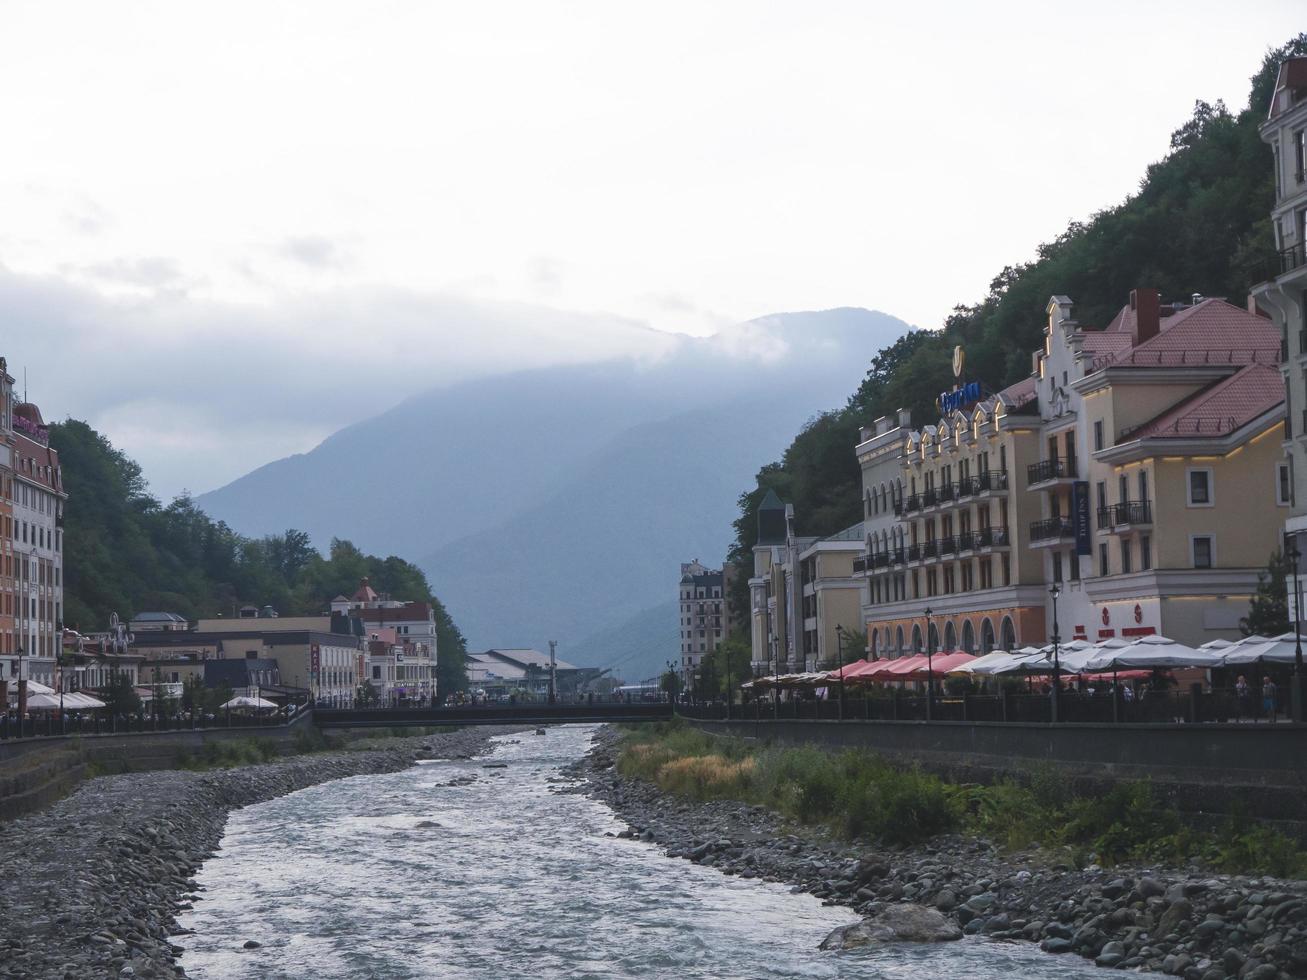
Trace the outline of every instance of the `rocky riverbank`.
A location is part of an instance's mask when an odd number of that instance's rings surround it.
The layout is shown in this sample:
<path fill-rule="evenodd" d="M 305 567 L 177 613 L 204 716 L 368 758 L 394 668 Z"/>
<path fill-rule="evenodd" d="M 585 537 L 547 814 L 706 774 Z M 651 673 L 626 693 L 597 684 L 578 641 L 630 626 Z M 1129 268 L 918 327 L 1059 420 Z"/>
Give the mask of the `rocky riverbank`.
<path fill-rule="evenodd" d="M 402 770 L 423 758 L 470 758 L 485 751 L 489 737 L 515 729 L 486 727 L 415 738 L 377 740 L 368 748 L 299 756 L 261 765 L 205 772 L 169 770 L 94 778 L 52 807 L 0 827 L 0 976 L 73 980 L 96 977 L 179 977 L 176 913 L 188 907 L 197 886 L 191 876 L 218 848 L 229 811 L 337 778 Z"/>
<path fill-rule="evenodd" d="M 728 874 L 783 883 L 871 917 L 893 903 L 912 902 L 934 907 L 954 918 L 967 934 L 987 936 L 996 941 L 1036 941 L 1049 953 L 1080 954 L 1103 967 L 1169 974 L 1192 980 L 1263 980 L 1307 976 L 1307 884 L 1264 877 L 1224 876 L 1146 868 L 1074 868 L 1033 853 L 1003 852 L 987 841 L 956 835 L 942 836 L 919 848 L 887 849 L 795 832 L 766 808 L 725 801 L 701 802 L 665 795 L 650 783 L 622 778 L 615 769 L 618 733 L 604 728 L 589 755 L 571 769 L 582 790 L 610 805 L 631 827 L 625 834 L 663 846 L 668 856 L 688 859 Z"/>

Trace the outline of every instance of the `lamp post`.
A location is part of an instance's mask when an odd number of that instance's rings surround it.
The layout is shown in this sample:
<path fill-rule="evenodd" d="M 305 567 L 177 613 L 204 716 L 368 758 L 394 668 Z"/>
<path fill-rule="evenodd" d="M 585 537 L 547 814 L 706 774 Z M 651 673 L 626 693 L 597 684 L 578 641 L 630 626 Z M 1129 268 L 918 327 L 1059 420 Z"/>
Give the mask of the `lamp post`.
<path fill-rule="evenodd" d="M 845 712 L 845 688 L 843 648 L 844 634 L 844 629 L 840 623 L 836 627 L 839 670 L 839 720 L 843 721 Z"/>
<path fill-rule="evenodd" d="M 777 638 L 774 632 L 770 636 L 770 640 L 771 652 L 774 676 L 773 692 L 774 719 L 779 720 L 779 664 L 777 646 Z"/>
<path fill-rule="evenodd" d="M 20 738 L 24 733 L 24 717 L 26 713 L 27 689 L 23 673 L 23 659 L 25 651 L 21 643 L 16 650 L 18 661 L 18 670 L 16 703 Z"/>
<path fill-rule="evenodd" d="M 1298 579 L 1298 563 L 1300 554 L 1296 545 L 1296 535 L 1288 538 L 1288 548 L 1292 571 L 1294 595 L 1294 608 L 1295 654 L 1293 680 L 1293 689 L 1291 693 L 1291 719 L 1296 722 L 1302 722 L 1303 709 L 1302 702 L 1303 698 L 1302 683 L 1304 662 L 1301 631 L 1301 595 Z"/>
<path fill-rule="evenodd" d="M 65 677 L 62 644 L 57 653 L 56 657 L 58 672 L 59 700 L 59 711 L 61 726 L 61 733 L 66 735 L 66 720 L 64 712 L 64 695 Z"/>
<path fill-rule="evenodd" d="M 730 652 L 730 647 L 729 643 L 724 643 L 721 648 L 724 660 L 726 684 L 726 717 L 729 722 L 731 715 L 731 705 L 733 697 L 733 692 L 731 675 Z"/>
<path fill-rule="evenodd" d="M 1049 593 L 1052 598 L 1053 614 L 1053 629 L 1051 638 L 1053 646 L 1053 686 L 1051 706 L 1051 716 L 1053 722 L 1057 722 L 1059 718 L 1060 688 L 1060 641 L 1057 608 L 1057 600 L 1060 594 L 1060 586 L 1055 583 L 1049 588 Z"/>
<path fill-rule="evenodd" d="M 923 611 L 927 623 L 926 640 L 926 652 L 928 663 L 928 680 L 926 714 L 928 722 L 933 719 L 933 646 L 932 609 L 928 607 Z"/>

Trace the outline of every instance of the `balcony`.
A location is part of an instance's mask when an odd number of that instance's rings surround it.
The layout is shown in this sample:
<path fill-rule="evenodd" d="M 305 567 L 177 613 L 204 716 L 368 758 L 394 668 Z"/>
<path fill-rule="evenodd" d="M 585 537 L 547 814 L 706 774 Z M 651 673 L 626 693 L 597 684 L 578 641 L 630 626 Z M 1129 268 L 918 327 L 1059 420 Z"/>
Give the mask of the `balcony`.
<path fill-rule="evenodd" d="M 1277 255 L 1277 262 L 1271 270 L 1276 277 L 1292 272 L 1307 265 L 1307 244 L 1299 243 L 1280 250 Z"/>
<path fill-rule="evenodd" d="M 925 542 L 922 548 L 922 558 L 925 560 L 932 560 L 938 557 L 938 542 L 933 539 Z"/>
<path fill-rule="evenodd" d="M 1098 526 L 1100 530 L 1108 530 L 1114 533 L 1121 533 L 1138 528 L 1151 526 L 1153 522 L 1150 501 L 1135 501 L 1115 504 L 1098 510 Z"/>
<path fill-rule="evenodd" d="M 917 544 L 910 544 L 906 550 L 906 558 L 907 562 L 917 562 L 921 560 L 921 547 Z"/>
<path fill-rule="evenodd" d="M 983 528 L 974 535 L 976 548 L 981 550 L 1001 547 L 1005 548 L 1010 547 L 1010 536 L 1007 527 L 994 527 L 990 528 Z"/>
<path fill-rule="evenodd" d="M 938 501 L 941 505 L 951 502 L 955 499 L 955 485 L 951 483 L 945 483 L 938 488 Z"/>
<path fill-rule="evenodd" d="M 1076 478 L 1076 468 L 1073 460 L 1054 458 L 1031 464 L 1027 467 L 1028 490 L 1041 490 L 1059 486 L 1072 481 Z"/>
<path fill-rule="evenodd" d="M 953 535 L 944 536 L 939 539 L 939 551 L 941 555 L 951 555 L 956 553 L 957 549 L 957 540 Z"/>
<path fill-rule="evenodd" d="M 987 471 L 973 478 L 974 488 L 973 493 L 977 495 L 989 493 L 1006 493 L 1008 489 L 1008 473 L 1004 471 Z"/>
<path fill-rule="evenodd" d="M 887 552 L 879 552 L 871 557 L 871 565 L 873 568 L 880 569 L 888 567 L 890 560 L 890 554 Z"/>
<path fill-rule="evenodd" d="M 909 513 L 919 511 L 922 507 L 922 501 L 920 495 L 916 494 L 910 494 L 903 503 L 903 510 Z"/>
<path fill-rule="evenodd" d="M 923 507 L 931 507 L 936 505 L 939 501 L 938 492 L 933 488 L 928 488 L 921 494 Z"/>
<path fill-rule="evenodd" d="M 869 556 L 864 555 L 854 558 L 853 563 L 853 570 L 855 575 L 861 574 L 866 572 L 868 568 Z"/>
<path fill-rule="evenodd" d="M 904 565 L 906 558 L 904 548 L 900 547 L 890 552 L 890 561 L 892 565 Z"/>
<path fill-rule="evenodd" d="M 957 551 L 962 552 L 971 551 L 975 549 L 976 545 L 976 535 L 970 532 L 963 532 L 957 536 Z"/>
<path fill-rule="evenodd" d="M 1074 528 L 1071 519 L 1060 517 L 1033 522 L 1030 526 L 1031 547 L 1047 547 L 1056 545 L 1066 539 L 1074 537 Z"/>

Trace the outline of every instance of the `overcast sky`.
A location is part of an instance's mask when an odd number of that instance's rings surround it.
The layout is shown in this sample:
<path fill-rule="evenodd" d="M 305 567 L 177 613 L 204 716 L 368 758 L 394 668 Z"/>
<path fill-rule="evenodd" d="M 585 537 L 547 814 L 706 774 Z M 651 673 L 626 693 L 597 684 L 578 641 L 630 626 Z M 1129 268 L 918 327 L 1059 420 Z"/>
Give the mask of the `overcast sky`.
<path fill-rule="evenodd" d="M 1264 51 L 1302 29 L 1302 2 L 998 3 L 541 2 L 72 3 L 0 1 L 0 349 L 49 418 L 85 417 L 142 462 L 158 494 L 207 490 L 434 383 L 496 369 L 660 348 L 655 330 L 699 334 L 770 312 L 855 305 L 884 310 L 922 326 L 938 326 L 953 304 L 976 300 L 1002 265 L 1029 258 L 1038 243 L 1130 192 L 1199 98 L 1241 106 Z"/>

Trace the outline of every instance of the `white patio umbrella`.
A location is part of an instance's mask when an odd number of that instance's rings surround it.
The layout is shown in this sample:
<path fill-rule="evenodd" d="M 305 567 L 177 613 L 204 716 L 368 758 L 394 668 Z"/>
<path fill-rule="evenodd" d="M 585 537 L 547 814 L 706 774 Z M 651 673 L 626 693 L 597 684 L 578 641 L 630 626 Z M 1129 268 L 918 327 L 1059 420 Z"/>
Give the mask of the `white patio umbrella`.
<path fill-rule="evenodd" d="M 86 694 L 79 692 L 69 692 L 64 694 L 64 707 L 68 709 L 85 710 L 103 708 L 107 706 L 105 702 Z"/>
<path fill-rule="evenodd" d="M 265 699 L 247 696 L 237 696 L 222 705 L 223 708 L 244 708 L 267 709 L 275 709 L 279 705 Z"/>
<path fill-rule="evenodd" d="M 27 698 L 26 706 L 30 710 L 36 709 L 39 710 L 58 709 L 59 705 L 59 699 L 57 695 L 50 693 L 38 693 Z"/>
<path fill-rule="evenodd" d="M 982 675 L 989 675 L 995 672 L 995 668 L 1010 665 L 1013 661 L 1013 655 L 1003 651 L 995 651 L 972 660 L 958 666 L 954 672 Z"/>
<path fill-rule="evenodd" d="M 1094 672 L 1117 670 L 1198 667 L 1203 668 L 1220 667 L 1225 660 L 1219 651 L 1201 651 L 1160 635 L 1149 635 L 1141 637 L 1123 647 L 1107 647 L 1097 652 L 1085 665 L 1086 670 Z"/>
<path fill-rule="evenodd" d="M 27 691 L 30 699 L 33 696 L 39 694 L 52 694 L 56 693 L 54 689 L 42 683 L 29 678 L 27 681 Z M 12 698 L 17 696 L 17 682 L 13 681 L 9 688 L 9 696 Z"/>
<path fill-rule="evenodd" d="M 1237 665 L 1261 662 L 1266 663 L 1294 663 L 1296 659 L 1296 637 L 1294 632 L 1288 632 L 1274 638 L 1244 638 L 1253 642 L 1237 642 L 1222 652 L 1225 665 Z M 1304 650 L 1307 655 L 1307 642 L 1304 642 Z"/>

